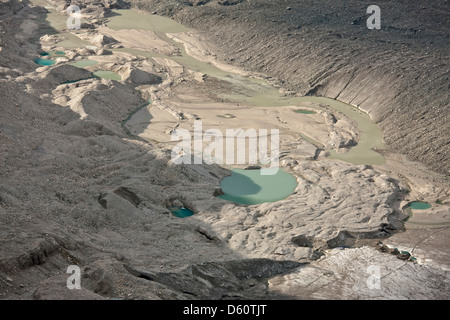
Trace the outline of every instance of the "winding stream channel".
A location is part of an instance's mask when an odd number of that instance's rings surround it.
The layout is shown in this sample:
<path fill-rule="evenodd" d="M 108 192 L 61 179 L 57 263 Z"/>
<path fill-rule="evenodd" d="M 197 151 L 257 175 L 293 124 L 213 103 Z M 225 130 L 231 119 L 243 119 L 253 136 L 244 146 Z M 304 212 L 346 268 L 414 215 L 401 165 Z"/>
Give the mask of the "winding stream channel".
<path fill-rule="evenodd" d="M 188 55 L 183 45 L 168 38 L 164 33 L 187 32 L 187 28 L 170 19 L 162 17 L 145 15 L 136 10 L 114 10 L 115 15 L 107 25 L 112 29 L 117 30 L 137 28 L 155 31 L 160 36 L 178 48 L 181 56 L 168 56 L 135 49 L 124 48 L 116 50 L 151 58 L 160 57 L 171 59 L 188 68 L 228 82 L 240 89 L 222 97 L 234 102 L 242 103 L 257 107 L 280 107 L 294 105 L 304 102 L 310 102 L 326 106 L 340 112 L 355 122 L 360 132 L 360 137 L 357 145 L 344 154 L 339 154 L 333 150 L 329 150 L 330 158 L 343 160 L 356 165 L 363 164 L 372 165 L 385 163 L 384 157 L 373 149 L 383 147 L 382 132 L 366 113 L 353 106 L 347 104 L 340 101 L 324 97 L 286 97 L 281 95 L 278 89 L 263 80 L 226 71 Z M 135 23 L 138 21 L 145 21 L 148 23 Z"/>
<path fill-rule="evenodd" d="M 367 114 L 355 107 L 333 99 L 322 97 L 309 97 L 282 96 L 277 88 L 271 85 L 267 81 L 226 71 L 207 62 L 201 61 L 187 54 L 182 44 L 169 38 L 166 34 L 173 34 L 190 31 L 188 28 L 168 18 L 149 14 L 133 9 L 112 10 L 113 14 L 106 26 L 114 30 L 134 29 L 154 31 L 161 38 L 178 48 L 180 55 L 172 56 L 130 48 L 113 49 L 113 51 L 124 52 L 149 58 L 165 58 L 170 59 L 187 68 L 227 82 L 237 89 L 228 94 L 221 96 L 232 102 L 242 103 L 256 107 L 279 107 L 297 105 L 303 102 L 310 102 L 329 107 L 343 114 L 356 123 L 360 134 L 358 144 L 345 153 L 340 153 L 327 149 L 330 154 L 330 158 L 343 160 L 353 164 L 384 164 L 385 158 L 373 149 L 383 148 L 382 132 Z M 32 2 L 45 7 L 50 11 L 46 16 L 49 27 L 59 30 L 65 27 L 67 16 L 57 13 L 52 5 L 44 0 L 33 0 Z M 60 47 L 69 48 L 88 46 L 91 45 L 75 35 L 78 31 L 71 33 L 63 31 L 59 34 L 66 39 L 56 44 Z M 85 66 L 80 62 L 78 66 Z M 305 134 L 299 131 L 299 135 Z"/>
<path fill-rule="evenodd" d="M 177 54 L 165 54 L 155 50 L 151 51 L 134 48 L 125 44 L 120 48 L 112 48 L 113 54 L 125 53 L 151 60 L 153 64 L 158 64 L 156 59 L 163 59 L 174 62 L 191 71 L 203 74 L 227 83 L 231 89 L 225 93 L 219 92 L 216 97 L 227 102 L 246 106 L 250 108 L 268 108 L 293 107 L 306 104 L 309 110 L 297 112 L 298 117 L 305 117 L 318 113 L 324 110 L 333 110 L 333 114 L 338 114 L 351 120 L 358 132 L 357 145 L 350 147 L 346 153 L 339 153 L 327 147 L 306 132 L 300 130 L 294 126 L 290 130 L 293 135 L 301 138 L 328 152 L 328 158 L 342 160 L 357 165 L 380 165 L 385 163 L 384 157 L 374 150 L 383 148 L 383 134 L 367 114 L 355 107 L 333 99 L 322 97 L 302 97 L 282 94 L 278 88 L 262 78 L 250 75 L 245 72 L 235 72 L 236 68 L 222 64 L 217 66 L 187 52 L 186 44 L 177 41 L 177 34 L 189 32 L 190 29 L 168 18 L 150 14 L 133 9 L 112 10 L 112 15 L 100 30 L 112 31 L 111 35 L 122 30 L 145 31 L 153 32 L 161 43 L 177 49 Z M 238 172 L 234 169 L 233 174 L 247 179 L 252 186 L 256 185 L 260 186 L 256 195 L 251 194 L 244 199 L 238 195 L 232 196 L 239 188 L 228 180 L 224 180 L 222 187 L 230 190 L 231 194 L 226 194 L 223 198 L 247 204 L 252 204 L 283 199 L 293 192 L 296 185 L 295 181 L 284 188 L 279 176 L 290 175 L 282 171 L 276 176 L 268 179 L 265 188 L 255 180 L 255 172 Z M 58 48 L 71 49 L 75 48 L 92 47 L 92 44 L 83 39 L 83 29 L 68 32 L 66 28 L 67 15 L 58 13 L 54 7 L 44 0 L 31 0 L 37 5 L 44 6 L 49 12 L 44 16 L 49 28 L 41 31 L 45 33 L 58 35 L 63 40 L 54 44 Z M 131 114 L 123 124 L 128 130 L 132 134 L 152 125 L 152 117 L 141 108 Z M 67 62 L 79 67 L 88 67 L 97 63 L 96 58 L 92 56 L 83 60 Z M 120 81 L 121 77 L 108 70 L 97 70 L 94 75 L 108 78 L 113 80 Z M 139 130 L 129 130 L 134 126 L 139 126 Z M 234 117 L 230 110 L 228 114 Z M 245 180 L 240 179 L 238 184 Z"/>

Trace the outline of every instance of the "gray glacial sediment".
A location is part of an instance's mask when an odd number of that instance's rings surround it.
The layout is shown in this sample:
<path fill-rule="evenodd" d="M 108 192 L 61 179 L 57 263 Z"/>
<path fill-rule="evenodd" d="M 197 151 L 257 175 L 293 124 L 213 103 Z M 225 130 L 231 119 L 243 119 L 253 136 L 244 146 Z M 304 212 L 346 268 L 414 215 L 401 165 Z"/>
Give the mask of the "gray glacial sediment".
<path fill-rule="evenodd" d="M 181 69 L 184 81 L 173 81 L 174 72 L 147 60 L 115 52 L 111 54 L 89 49 L 67 49 L 70 59 L 98 54 L 99 64 L 83 70 L 65 65 L 63 60 L 51 67 L 40 67 L 32 62 L 41 48 L 32 31 L 17 38 L 13 36 L 25 19 L 36 21 L 43 8 L 12 0 L 0 2 L 0 63 L 2 78 L 0 82 L 0 213 L 0 298 L 49 299 L 154 299 L 311 298 L 448 298 L 448 263 L 444 260 L 429 262 L 446 245 L 440 236 L 441 248 L 425 230 L 419 234 L 429 240 L 415 243 L 413 255 L 424 259 L 417 264 L 374 249 L 376 241 L 391 242 L 402 248 L 414 239 L 414 233 L 405 234 L 402 220 L 406 217 L 400 205 L 409 195 L 404 182 L 392 177 L 387 170 L 364 165 L 359 166 L 317 157 L 317 148 L 304 141 L 291 143 L 298 153 L 288 151 L 283 159 L 285 167 L 297 178 L 298 186 L 293 195 L 281 201 L 253 206 L 240 206 L 217 198 L 220 180 L 231 172 L 217 165 L 174 165 L 170 160 L 170 149 L 165 145 L 130 136 L 122 127 L 123 120 L 152 98 L 166 99 L 184 85 L 193 86 L 195 93 L 218 88 L 215 81 Z M 383 292 L 369 290 L 366 285 L 368 263 L 379 264 L 387 274 Z M 81 291 L 66 289 L 68 265 L 81 266 L 83 287 Z M 123 81 L 89 78 L 91 72 L 101 67 L 121 73 Z M 169 213 L 169 209 L 174 204 L 189 207 L 196 215 L 180 220 Z M 427 185 L 426 194 L 447 194 L 441 185 Z M 121 1 L 102 6 L 96 17 L 100 25 L 108 8 Z M 417 278 L 404 289 L 403 280 Z M 435 285 L 442 280 L 442 287 Z"/>

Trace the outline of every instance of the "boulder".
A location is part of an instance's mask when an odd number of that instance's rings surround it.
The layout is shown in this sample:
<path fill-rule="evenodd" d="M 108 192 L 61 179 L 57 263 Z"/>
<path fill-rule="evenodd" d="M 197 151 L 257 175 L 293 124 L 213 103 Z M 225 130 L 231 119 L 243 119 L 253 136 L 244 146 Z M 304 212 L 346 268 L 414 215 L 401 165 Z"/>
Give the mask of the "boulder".
<path fill-rule="evenodd" d="M 122 75 L 125 80 L 126 83 L 130 83 L 134 85 L 147 85 L 158 84 L 162 82 L 162 80 L 160 76 L 144 71 L 140 69 L 131 67 Z"/>
<path fill-rule="evenodd" d="M 53 68 L 45 73 L 43 81 L 48 81 L 59 84 L 66 82 L 70 82 L 77 81 L 90 78 L 92 77 L 92 73 L 86 69 L 80 68 L 65 64 L 63 64 Z"/>
<path fill-rule="evenodd" d="M 106 46 L 117 43 L 117 42 L 118 41 L 111 37 L 103 35 L 104 34 L 98 34 L 94 36 L 93 36 L 90 41 L 94 46 L 101 47 Z"/>

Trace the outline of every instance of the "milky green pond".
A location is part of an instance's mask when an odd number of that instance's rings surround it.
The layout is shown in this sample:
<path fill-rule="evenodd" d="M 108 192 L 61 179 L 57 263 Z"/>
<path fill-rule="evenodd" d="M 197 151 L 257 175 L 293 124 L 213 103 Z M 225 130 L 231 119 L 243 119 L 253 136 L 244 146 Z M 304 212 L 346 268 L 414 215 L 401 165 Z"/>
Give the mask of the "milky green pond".
<path fill-rule="evenodd" d="M 430 204 L 426 202 L 422 202 L 416 201 L 408 204 L 408 207 L 415 210 L 423 210 L 428 209 L 432 207 L 431 204 Z"/>
<path fill-rule="evenodd" d="M 113 30 L 130 29 L 139 29 L 148 30 L 165 33 L 174 33 L 185 32 L 190 29 L 169 18 L 164 17 L 133 9 L 112 9 L 113 15 L 112 19 L 106 25 Z"/>
<path fill-rule="evenodd" d="M 45 34 L 54 34 L 58 36 L 61 40 L 56 45 L 65 48 L 74 48 L 85 47 L 86 45 L 90 45 L 90 43 L 86 41 L 81 39 L 74 34 L 79 33 L 84 33 L 84 30 L 74 30 L 73 33 L 64 31 L 67 27 L 67 20 L 69 16 L 64 14 L 60 14 L 56 9 L 53 4 L 45 0 L 31 0 L 32 4 L 41 6 L 47 9 L 48 13 L 40 14 L 42 17 L 42 21 L 46 23 L 46 27 L 40 29 L 40 33 L 38 36 Z"/>
<path fill-rule="evenodd" d="M 80 60 L 73 63 L 71 63 L 71 65 L 77 67 L 82 68 L 90 66 L 95 65 L 99 62 L 98 61 L 87 59 L 85 60 Z"/>
<path fill-rule="evenodd" d="M 231 176 L 226 177 L 221 181 L 220 185 L 224 195 L 217 196 L 220 198 L 242 204 L 251 205 L 269 202 L 274 202 L 284 199 L 293 193 L 297 186 L 297 181 L 295 177 L 288 173 L 280 169 L 278 171 L 275 175 L 262 175 L 259 169 L 253 170 L 233 169 L 231 172 Z"/>
<path fill-rule="evenodd" d="M 107 79 L 115 80 L 117 81 L 121 81 L 121 76 L 118 74 L 112 71 L 109 71 L 102 70 L 94 72 L 93 73 L 94 77 L 102 78 Z"/>
<path fill-rule="evenodd" d="M 48 66 L 52 65 L 56 63 L 56 61 L 51 59 L 47 59 L 37 58 L 39 59 L 35 59 L 34 62 L 42 66 Z"/>
<path fill-rule="evenodd" d="M 65 56 L 65 52 L 63 51 L 54 51 L 49 54 L 52 56 Z"/>

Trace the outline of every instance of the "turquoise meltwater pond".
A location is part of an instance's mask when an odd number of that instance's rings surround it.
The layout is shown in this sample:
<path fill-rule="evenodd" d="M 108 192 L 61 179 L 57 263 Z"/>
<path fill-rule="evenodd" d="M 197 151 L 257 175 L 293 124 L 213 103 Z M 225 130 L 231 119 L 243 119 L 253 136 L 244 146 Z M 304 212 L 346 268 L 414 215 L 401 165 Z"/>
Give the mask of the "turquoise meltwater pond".
<path fill-rule="evenodd" d="M 262 175 L 259 169 L 253 170 L 233 169 L 231 176 L 226 177 L 221 181 L 220 185 L 224 194 L 217 197 L 222 199 L 231 201 L 242 204 L 252 205 L 261 203 L 278 201 L 284 199 L 294 192 L 297 186 L 297 181 L 294 176 L 280 169 L 273 175 Z"/>
<path fill-rule="evenodd" d="M 51 59 L 46 59 L 38 58 L 33 61 L 39 65 L 44 66 L 48 66 L 52 65 L 56 63 L 56 61 Z"/>
<path fill-rule="evenodd" d="M 112 71 L 107 71 L 101 70 L 93 73 L 94 77 L 109 79 L 117 81 L 121 81 L 121 76 L 118 74 Z"/>
<path fill-rule="evenodd" d="M 55 56 L 65 56 L 65 52 L 63 51 L 54 51 L 50 53 L 50 55 Z"/>
<path fill-rule="evenodd" d="M 182 218 L 188 217 L 194 215 L 194 212 L 186 208 L 182 207 L 172 207 L 171 210 L 172 214 L 177 217 Z"/>
<path fill-rule="evenodd" d="M 71 63 L 71 65 L 77 67 L 82 68 L 94 65 L 96 65 L 98 62 L 94 60 L 86 59 L 84 60 L 80 60 L 73 63 Z"/>
<path fill-rule="evenodd" d="M 415 210 L 423 210 L 431 208 L 431 204 L 430 204 L 426 202 L 422 202 L 416 201 L 417 202 L 412 202 L 408 204 L 408 207 Z"/>

